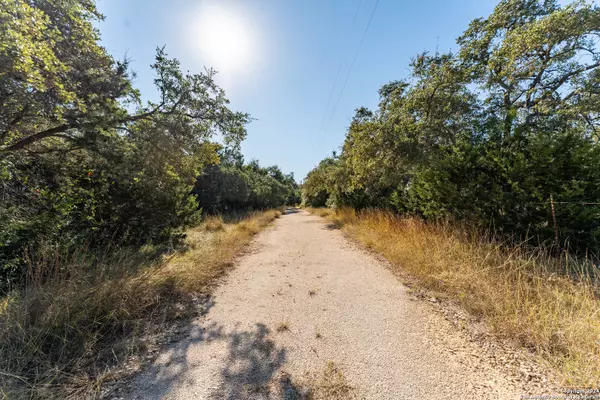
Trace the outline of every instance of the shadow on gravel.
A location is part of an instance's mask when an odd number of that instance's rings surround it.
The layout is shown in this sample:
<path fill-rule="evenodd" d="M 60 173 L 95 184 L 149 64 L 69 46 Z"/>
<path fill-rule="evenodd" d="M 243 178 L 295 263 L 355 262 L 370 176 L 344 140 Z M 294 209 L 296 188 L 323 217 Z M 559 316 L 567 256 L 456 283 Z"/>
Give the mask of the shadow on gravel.
<path fill-rule="evenodd" d="M 341 228 L 338 224 L 332 223 L 327 223 L 326 225 L 325 223 L 324 229 L 329 230 L 339 230 Z"/>
<path fill-rule="evenodd" d="M 342 228 L 342 224 L 338 223 L 328 222 L 324 224 L 322 220 L 320 219 L 310 219 L 308 220 L 304 220 L 299 222 L 299 223 L 306 224 L 312 224 L 323 225 L 322 229 L 329 230 L 338 230 Z"/>
<path fill-rule="evenodd" d="M 211 394 L 210 399 L 251 399 L 255 400 L 280 399 L 301 399 L 300 392 L 286 375 L 278 373 L 286 359 L 286 353 L 284 348 L 278 348 L 272 340 L 268 338 L 270 331 L 264 324 L 256 324 L 256 330 L 235 332 L 229 336 L 229 354 L 221 370 L 222 384 Z"/>
<path fill-rule="evenodd" d="M 283 213 L 283 215 L 294 214 L 298 213 L 301 211 L 297 208 L 286 208 Z"/>
<path fill-rule="evenodd" d="M 159 357 L 150 367 L 134 380 L 132 387 L 133 393 L 125 396 L 124 398 L 139 399 L 162 399 L 169 395 L 176 387 L 188 385 L 183 379 L 184 379 L 188 371 L 194 367 L 188 359 L 190 347 L 200 345 L 204 342 L 215 340 L 220 340 L 223 336 L 223 328 L 215 325 L 205 326 L 206 327 L 193 326 L 177 341 L 164 351 L 168 354 L 166 357 Z"/>
<path fill-rule="evenodd" d="M 134 384 L 137 389 L 137 397 L 125 397 L 139 399 L 163 399 L 177 388 L 188 387 L 189 393 L 195 393 L 194 387 L 200 383 L 195 381 L 193 375 L 187 373 L 194 369 L 203 367 L 190 361 L 191 347 L 214 341 L 227 341 L 228 352 L 222 363 L 219 373 L 220 376 L 208 398 L 213 399 L 245 399 L 260 400 L 283 399 L 290 400 L 303 399 L 302 390 L 296 387 L 286 374 L 281 369 L 286 359 L 286 350 L 276 345 L 269 337 L 270 331 L 264 324 L 257 324 L 254 329 L 244 330 L 236 329 L 226 334 L 223 327 L 214 324 L 206 326 L 192 326 L 183 336 L 167 350 L 168 355 L 153 364 Z"/>

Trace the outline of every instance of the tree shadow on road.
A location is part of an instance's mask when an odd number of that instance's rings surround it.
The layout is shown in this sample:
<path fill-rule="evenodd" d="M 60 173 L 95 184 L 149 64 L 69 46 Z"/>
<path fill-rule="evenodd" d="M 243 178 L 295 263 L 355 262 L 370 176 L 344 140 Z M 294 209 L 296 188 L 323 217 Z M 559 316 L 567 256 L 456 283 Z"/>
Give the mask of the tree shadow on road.
<path fill-rule="evenodd" d="M 190 359 L 191 348 L 204 345 L 213 341 L 226 341 L 227 353 L 222 362 L 217 380 L 213 383 L 214 387 L 208 399 L 246 399 L 250 400 L 283 399 L 290 400 L 303 399 L 302 390 L 296 387 L 281 369 L 286 360 L 286 349 L 279 346 L 269 337 L 270 331 L 265 325 L 260 323 L 251 329 L 242 329 L 236 327 L 228 333 L 221 325 L 213 324 L 191 325 L 182 339 L 175 343 L 144 373 L 139 377 L 134 385 L 137 394 L 126 398 L 143 399 L 164 399 L 177 389 L 188 387 L 190 393 L 203 392 L 205 387 L 193 388 L 201 382 L 194 382 L 192 370 L 204 367 Z"/>
<path fill-rule="evenodd" d="M 270 330 L 263 324 L 256 324 L 256 330 L 250 331 L 235 331 L 229 337 L 229 354 L 221 370 L 222 383 L 211 395 L 210 399 L 251 399 L 255 400 L 270 399 L 301 399 L 300 392 L 286 375 L 278 373 L 286 360 L 286 352 L 284 348 L 279 347 L 268 337 Z"/>

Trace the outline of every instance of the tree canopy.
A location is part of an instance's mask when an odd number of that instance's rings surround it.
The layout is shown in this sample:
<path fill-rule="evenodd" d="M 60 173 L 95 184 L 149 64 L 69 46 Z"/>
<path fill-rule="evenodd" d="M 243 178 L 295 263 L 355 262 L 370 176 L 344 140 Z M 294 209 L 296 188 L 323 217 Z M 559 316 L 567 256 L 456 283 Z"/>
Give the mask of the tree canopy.
<path fill-rule="evenodd" d="M 214 81 L 215 71 L 208 69 L 200 73 L 184 73 L 178 60 L 168 56 L 164 48 L 158 48 L 153 66 L 158 101 L 147 101 L 133 85 L 128 60 L 117 61 L 99 44 L 100 34 L 93 23 L 103 18 L 92 0 L 0 0 L 0 181 L 0 290 L 23 280 L 27 263 L 42 255 L 44 248 L 131 246 L 172 241 L 181 236 L 184 229 L 199 218 L 201 209 L 213 212 L 231 210 L 239 206 L 245 210 L 280 206 L 292 200 L 295 182 L 276 167 L 233 166 L 227 158 L 238 157 L 240 143 L 246 136 L 246 125 L 251 121 L 248 114 L 231 110 L 225 93 Z M 200 183 L 212 173 L 222 193 L 217 196 L 204 192 L 211 190 Z M 238 192 L 229 182 L 242 182 Z"/>
<path fill-rule="evenodd" d="M 460 220 L 522 238 L 533 238 L 538 242 L 554 239 L 554 225 L 550 203 L 554 201 L 560 246 L 583 251 L 600 249 L 600 151 L 598 131 L 598 103 L 600 91 L 600 55 L 597 46 L 600 29 L 600 7 L 580 0 L 562 7 L 553 0 L 502 0 L 489 17 L 474 20 L 458 39 L 458 51 L 444 54 L 423 52 L 412 59 L 410 76 L 382 86 L 378 110 L 357 109 L 339 156 L 325 160 L 309 173 L 302 188 L 304 203 L 312 205 L 321 205 L 388 208 L 429 219 Z"/>

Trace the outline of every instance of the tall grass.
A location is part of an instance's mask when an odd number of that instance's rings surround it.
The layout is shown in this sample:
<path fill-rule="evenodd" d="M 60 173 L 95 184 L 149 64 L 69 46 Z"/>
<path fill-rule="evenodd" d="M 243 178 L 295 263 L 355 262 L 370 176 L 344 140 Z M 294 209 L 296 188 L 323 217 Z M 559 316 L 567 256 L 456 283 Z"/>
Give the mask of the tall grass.
<path fill-rule="evenodd" d="M 598 267 L 588 260 L 573 259 L 566 253 L 557 259 L 545 248 L 532 249 L 522 244 L 509 244 L 472 230 L 454 227 L 447 224 L 432 224 L 409 218 L 402 218 L 387 212 L 371 210 L 358 213 L 350 209 L 334 211 L 321 209 L 312 211 L 332 220 L 353 238 L 385 256 L 396 269 L 409 273 L 422 286 L 458 301 L 471 313 L 484 319 L 496 335 L 516 339 L 521 345 L 537 351 L 558 371 L 564 385 L 597 387 L 600 381 L 600 287 Z"/>
<path fill-rule="evenodd" d="M 145 346 L 143 337 L 157 332 L 175 320 L 197 315 L 197 307 L 193 300 L 201 293 L 209 292 L 211 284 L 231 266 L 234 258 L 253 236 L 280 215 L 279 211 L 267 211 L 246 216 L 210 217 L 201 224 L 188 232 L 184 250 L 157 256 L 157 249 L 149 248 L 138 251 L 106 251 L 103 255 L 90 254 L 86 248 L 62 253 L 49 247 L 35 254 L 30 253 L 27 285 L 24 289 L 0 299 L 0 395 L 11 398 L 80 398 L 97 394 L 103 381 L 112 378 L 117 367 L 132 354 L 142 352 Z"/>

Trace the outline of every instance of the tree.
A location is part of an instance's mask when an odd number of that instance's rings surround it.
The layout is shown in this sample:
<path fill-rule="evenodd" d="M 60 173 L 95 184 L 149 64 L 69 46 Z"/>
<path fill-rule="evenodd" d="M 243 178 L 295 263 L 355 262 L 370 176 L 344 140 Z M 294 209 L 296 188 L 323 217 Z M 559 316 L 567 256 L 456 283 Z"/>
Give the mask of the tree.
<path fill-rule="evenodd" d="M 0 101 L 2 105 L 0 112 L 0 150 L 4 154 L 28 148 L 35 143 L 51 138 L 71 141 L 81 139 L 72 131 L 87 128 L 99 129 L 128 118 L 119 100 L 135 101 L 139 94 L 130 85 L 126 62 L 117 63 L 98 45 L 99 35 L 93 26 L 93 21 L 102 18 L 92 1 L 47 1 L 1 0 L 0 15 Z"/>
<path fill-rule="evenodd" d="M 241 211 L 274 208 L 289 204 L 297 204 L 296 193 L 298 187 L 292 174 L 286 175 L 276 166 L 262 168 L 257 160 L 253 160 L 244 166 L 243 158 L 237 149 L 222 148 L 220 152 L 222 164 L 209 167 L 198 176 L 194 190 L 200 208 L 205 212 L 213 214 L 231 211 Z"/>
<path fill-rule="evenodd" d="M 491 110 L 503 121 L 501 133 L 504 139 L 527 130 L 563 128 L 568 123 L 582 124 L 585 134 L 596 134 L 598 117 L 596 105 L 599 83 L 600 54 L 596 47 L 597 38 L 600 33 L 600 8 L 584 1 L 576 1 L 562 8 L 553 0 L 503 0 L 488 19 L 475 19 L 458 41 L 460 47 L 460 61 L 471 77 L 489 97 L 487 101 Z"/>
<path fill-rule="evenodd" d="M 597 38 L 600 34 L 600 7 L 580 0 L 561 8 L 554 0 L 502 0 L 489 17 L 476 19 L 458 40 L 460 48 L 457 53 L 417 55 L 411 62 L 412 72 L 408 78 L 391 82 L 380 89 L 380 103 L 376 111 L 359 108 L 351 123 L 340 156 L 334 160 L 326 159 L 308 174 L 303 186 L 303 195 L 307 203 L 321 206 L 325 203 L 358 207 L 384 207 L 430 219 L 461 220 L 480 227 L 494 226 L 500 233 L 514 237 L 532 237 L 539 242 L 554 239 L 549 200 L 551 196 L 556 202 L 560 246 L 566 243 L 573 251 L 600 250 L 600 209 L 597 205 L 600 199 L 600 138 L 597 134 L 600 66 Z"/>
<path fill-rule="evenodd" d="M 160 100 L 143 104 L 140 93 L 131 85 L 127 62 L 116 62 L 99 44 L 99 35 L 92 23 L 103 17 L 96 10 L 94 1 L 0 0 L 0 205 L 0 260 L 3 283 L 23 280 L 25 261 L 24 250 L 36 251 L 44 246 L 66 250 L 85 244 L 95 250 L 107 246 L 134 246 L 173 240 L 181 236 L 183 229 L 198 218 L 197 205 L 191 191 L 198 175 L 206 168 L 219 162 L 218 150 L 222 147 L 238 148 L 246 133 L 247 114 L 231 111 L 223 90 L 215 84 L 212 69 L 199 74 L 182 73 L 178 60 L 168 58 L 164 49 L 158 49 L 153 67 Z"/>
<path fill-rule="evenodd" d="M 146 120 L 163 125 L 175 139 L 188 146 L 216 131 L 223 133 L 226 141 L 241 141 L 245 134 L 244 126 L 248 121 L 247 114 L 231 112 L 226 106 L 228 102 L 223 92 L 213 81 L 215 71 L 209 70 L 204 74 L 182 74 L 178 60 L 168 59 L 163 49 L 158 49 L 153 69 L 158 73 L 155 81 L 160 97 L 159 102 L 142 106 L 139 92 L 132 88 L 126 62 L 115 62 L 98 43 L 99 35 L 92 22 L 102 18 L 92 1 L 70 1 L 60 2 L 48 1 L 2 0 L 0 39 L 0 58 L 3 62 L 0 71 L 0 100 L 3 105 L 0 115 L 0 152 L 5 155 L 20 150 L 51 146 L 46 139 L 58 139 L 71 142 L 76 146 L 92 146 L 108 130 L 116 129 L 129 132 L 136 122 Z M 133 114 L 126 110 L 131 107 L 137 109 Z"/>

